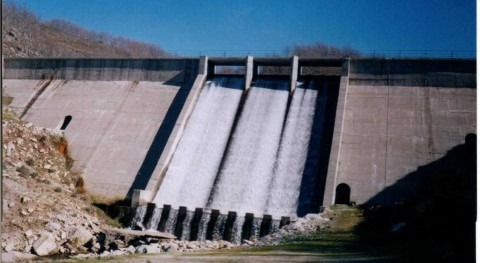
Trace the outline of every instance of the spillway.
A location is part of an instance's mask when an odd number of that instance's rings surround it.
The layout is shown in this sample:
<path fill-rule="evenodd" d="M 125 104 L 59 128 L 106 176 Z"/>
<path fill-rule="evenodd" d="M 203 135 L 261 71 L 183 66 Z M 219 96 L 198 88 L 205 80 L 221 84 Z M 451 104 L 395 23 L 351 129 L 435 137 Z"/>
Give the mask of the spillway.
<path fill-rule="evenodd" d="M 208 207 L 218 209 L 222 211 L 235 211 L 240 214 L 248 212 L 261 216 L 264 212 L 268 195 L 268 188 L 271 178 L 280 141 L 289 95 L 289 82 L 281 80 L 266 80 L 258 79 L 249 92 L 237 126 L 232 136 L 232 142 L 226 153 L 226 157 L 220 171 L 209 202 Z"/>
<path fill-rule="evenodd" d="M 297 82 L 297 87 L 291 96 L 289 92 L 289 82 L 283 79 L 258 79 L 249 90 L 242 107 L 240 107 L 244 83 L 242 78 L 231 77 L 216 77 L 206 83 L 180 142 L 161 186 L 155 197 L 155 203 L 159 206 L 167 204 L 173 207 L 185 206 L 190 210 L 197 208 L 216 209 L 223 212 L 234 211 L 241 215 L 252 213 L 258 217 L 268 214 L 278 221 L 282 216 L 297 217 L 299 205 L 311 207 L 316 190 L 317 164 L 320 151 L 311 145 L 312 137 L 316 142 L 321 140 L 329 87 L 326 81 L 312 80 Z"/>
<path fill-rule="evenodd" d="M 154 201 L 159 205 L 169 204 L 174 207 L 183 206 L 190 208 L 205 207 L 228 140 L 243 91 L 244 83 L 243 78 L 227 77 L 217 77 L 206 83 L 194 110 L 163 181 Z"/>
<path fill-rule="evenodd" d="M 312 130 L 312 126 L 316 108 L 318 92 L 315 81 L 310 81 L 305 83 L 299 83 L 292 97 L 276 162 L 270 187 L 265 212 L 276 217 L 283 216 L 295 217 L 297 209 L 299 193 L 304 169 L 308 151 L 309 142 Z"/>

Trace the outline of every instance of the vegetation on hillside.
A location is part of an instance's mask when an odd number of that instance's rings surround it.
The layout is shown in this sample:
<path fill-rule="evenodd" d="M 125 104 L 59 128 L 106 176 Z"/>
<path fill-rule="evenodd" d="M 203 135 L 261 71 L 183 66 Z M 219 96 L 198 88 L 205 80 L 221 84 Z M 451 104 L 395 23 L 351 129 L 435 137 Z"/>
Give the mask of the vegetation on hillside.
<path fill-rule="evenodd" d="M 296 44 L 286 47 L 285 51 L 287 55 L 295 55 L 301 57 L 307 57 L 320 58 L 329 57 L 327 58 L 336 57 L 350 57 L 354 58 L 361 57 L 362 53 L 357 50 L 347 46 L 341 48 L 325 44 L 321 42 L 316 42 L 316 43 L 309 45 Z"/>
<path fill-rule="evenodd" d="M 88 30 L 70 22 L 60 19 L 54 19 L 50 21 L 42 21 L 36 14 L 24 7 L 11 1 L 2 1 L 2 55 L 6 57 L 120 57 L 127 58 L 146 57 L 150 58 L 167 57 L 171 55 L 158 46 L 122 37 L 115 37 L 107 33 Z"/>

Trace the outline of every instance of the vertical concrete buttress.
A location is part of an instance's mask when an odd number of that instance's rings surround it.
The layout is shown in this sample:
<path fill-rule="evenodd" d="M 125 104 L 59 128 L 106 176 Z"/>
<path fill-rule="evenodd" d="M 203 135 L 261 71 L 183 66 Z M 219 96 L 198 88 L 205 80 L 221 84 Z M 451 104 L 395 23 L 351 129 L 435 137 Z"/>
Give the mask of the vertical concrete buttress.
<path fill-rule="evenodd" d="M 298 56 L 293 56 L 291 59 L 291 65 L 290 84 L 290 93 L 293 93 L 296 87 L 299 71 L 299 60 Z"/>
<path fill-rule="evenodd" d="M 200 75 L 205 75 L 207 74 L 208 62 L 208 57 L 206 56 L 201 56 L 199 60 L 198 73 Z"/>
<path fill-rule="evenodd" d="M 322 206 L 325 207 L 332 205 L 334 202 L 335 193 L 335 189 L 337 184 L 337 180 L 340 156 L 341 152 L 341 145 L 344 125 L 345 113 L 345 109 L 348 97 L 349 75 L 350 63 L 350 59 L 346 59 L 343 65 L 342 75 L 340 81 L 338 98 L 333 135 L 328 167 L 327 176 L 326 180 Z"/>
<path fill-rule="evenodd" d="M 250 88 L 253 77 L 253 57 L 251 56 L 247 56 L 246 60 L 246 64 L 245 81 L 245 90 L 247 90 Z"/>

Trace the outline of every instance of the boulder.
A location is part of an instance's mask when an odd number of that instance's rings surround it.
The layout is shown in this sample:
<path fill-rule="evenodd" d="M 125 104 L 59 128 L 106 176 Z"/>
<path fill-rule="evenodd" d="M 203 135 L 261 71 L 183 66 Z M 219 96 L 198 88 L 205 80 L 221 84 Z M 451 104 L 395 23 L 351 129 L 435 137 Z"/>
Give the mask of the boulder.
<path fill-rule="evenodd" d="M 161 253 L 162 251 L 161 247 L 157 244 L 152 244 L 144 246 L 146 247 L 146 253 L 150 254 Z"/>
<path fill-rule="evenodd" d="M 166 244 L 164 248 L 164 251 L 167 252 L 176 252 L 178 249 L 178 245 L 174 243 L 169 243 L 171 244 Z"/>
<path fill-rule="evenodd" d="M 186 248 L 189 249 L 197 249 L 197 248 L 196 244 L 192 243 L 193 242 L 189 242 L 186 244 Z"/>
<path fill-rule="evenodd" d="M 15 246 L 15 244 L 13 243 L 9 243 L 5 246 L 4 250 L 7 252 L 9 252 L 13 250 Z"/>
<path fill-rule="evenodd" d="M 69 242 L 74 248 L 78 248 L 84 245 L 88 242 L 93 238 L 93 236 L 88 230 L 83 227 L 77 227 L 73 235 L 69 240 Z"/>
<path fill-rule="evenodd" d="M 39 239 L 37 239 L 33 245 L 33 248 L 36 254 L 40 256 L 44 256 L 48 255 L 52 252 L 57 248 L 57 244 L 55 242 L 55 237 L 50 233 L 45 232 L 44 234 L 43 232 Z"/>
<path fill-rule="evenodd" d="M 135 253 L 137 253 L 146 254 L 147 252 L 147 247 L 144 245 L 140 245 L 142 246 L 138 246 L 135 251 Z"/>

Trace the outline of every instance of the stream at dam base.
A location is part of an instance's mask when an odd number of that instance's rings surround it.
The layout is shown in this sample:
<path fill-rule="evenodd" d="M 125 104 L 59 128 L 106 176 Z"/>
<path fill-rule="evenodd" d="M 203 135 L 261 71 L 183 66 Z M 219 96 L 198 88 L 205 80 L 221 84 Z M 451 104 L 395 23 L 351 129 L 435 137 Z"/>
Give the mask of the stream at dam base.
<path fill-rule="evenodd" d="M 180 240 L 225 240 L 239 244 L 243 239 L 256 239 L 271 233 L 306 213 L 318 212 L 319 203 L 311 200 L 317 190 L 319 153 L 312 141 L 322 141 L 329 90 L 333 84 L 326 80 L 313 79 L 298 82 L 295 91 L 291 93 L 288 79 L 258 78 L 246 92 L 243 77 L 224 77 L 216 77 L 206 82 L 184 131 L 162 183 L 150 207 L 139 207 L 131 226 L 175 234 Z"/>

